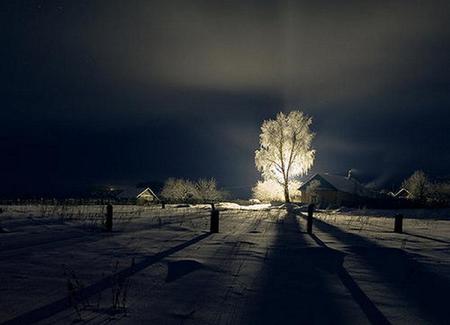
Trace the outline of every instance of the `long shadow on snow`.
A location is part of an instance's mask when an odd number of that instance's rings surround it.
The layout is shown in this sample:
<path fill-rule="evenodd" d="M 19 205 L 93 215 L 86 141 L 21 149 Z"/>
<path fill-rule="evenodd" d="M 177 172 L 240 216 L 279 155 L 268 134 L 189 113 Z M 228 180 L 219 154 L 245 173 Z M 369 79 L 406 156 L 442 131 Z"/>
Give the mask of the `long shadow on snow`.
<path fill-rule="evenodd" d="M 335 226 L 320 220 L 314 219 L 314 226 L 320 230 L 329 234 L 348 246 L 348 250 L 364 260 L 383 280 L 384 284 L 392 288 L 411 305 L 416 307 L 424 318 L 433 323 L 447 323 L 450 316 L 448 309 L 448 294 L 450 291 L 450 284 L 447 279 L 435 273 L 430 271 L 421 263 L 413 259 L 411 255 L 401 249 L 385 247 L 356 234 L 346 232 Z"/>
<path fill-rule="evenodd" d="M 119 282 L 129 277 L 168 256 L 173 254 L 210 236 L 210 233 L 205 233 L 190 240 L 166 250 L 145 258 L 140 262 L 113 275 L 105 277 L 99 281 L 88 286 L 80 290 L 77 294 L 76 299 L 80 301 L 90 297 L 102 291 L 111 287 L 114 281 Z M 3 323 L 4 325 L 9 324 L 29 324 L 44 320 L 71 307 L 70 298 L 66 297 L 44 306 L 25 313 Z"/>
<path fill-rule="evenodd" d="M 428 240 L 445 244 L 450 244 L 450 242 L 440 239 L 434 238 L 427 236 L 423 235 L 415 234 L 409 232 L 405 232 L 405 230 L 403 233 L 409 236 L 415 237 L 423 239 L 427 239 Z"/>
<path fill-rule="evenodd" d="M 321 245 L 317 247 L 311 247 L 305 240 L 306 234 L 299 231 L 299 227 L 296 216 L 289 213 L 283 223 L 278 223 L 276 239 L 264 267 L 264 273 L 262 283 L 262 287 L 244 319 L 243 323 L 254 324 L 344 324 L 350 321 L 344 316 L 338 302 L 340 298 L 338 293 L 327 285 L 330 279 L 330 275 L 335 275 L 340 278 L 345 287 L 351 292 L 352 296 L 364 300 L 367 305 L 371 304 L 365 296 L 353 280 L 345 271 L 342 266 L 344 254 Z M 373 312 L 374 305 L 367 308 L 372 311 L 371 318 L 372 323 L 383 324 L 388 323 L 382 315 Z"/>

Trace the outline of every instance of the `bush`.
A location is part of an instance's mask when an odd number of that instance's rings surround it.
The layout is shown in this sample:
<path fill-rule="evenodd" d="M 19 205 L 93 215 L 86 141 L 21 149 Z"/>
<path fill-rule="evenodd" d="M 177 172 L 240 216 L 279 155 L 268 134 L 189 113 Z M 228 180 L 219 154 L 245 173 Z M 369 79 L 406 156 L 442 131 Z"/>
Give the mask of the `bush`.
<path fill-rule="evenodd" d="M 199 179 L 198 181 L 194 182 L 188 180 L 169 178 L 166 182 L 160 195 L 168 202 L 181 203 L 198 203 L 196 202 L 207 203 L 216 202 L 224 198 L 224 192 L 220 191 L 217 187 L 216 181 L 213 178 L 209 179 Z"/>
<path fill-rule="evenodd" d="M 193 183 L 187 180 L 170 178 L 166 182 L 160 195 L 166 200 L 170 202 L 192 202 L 195 196 L 196 189 Z"/>

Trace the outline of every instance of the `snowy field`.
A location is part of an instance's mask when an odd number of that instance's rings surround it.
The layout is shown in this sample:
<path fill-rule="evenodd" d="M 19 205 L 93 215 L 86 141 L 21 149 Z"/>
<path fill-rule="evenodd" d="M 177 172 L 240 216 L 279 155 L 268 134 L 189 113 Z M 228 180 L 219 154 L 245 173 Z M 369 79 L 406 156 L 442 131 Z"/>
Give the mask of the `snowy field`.
<path fill-rule="evenodd" d="M 450 324 L 450 210 L 404 210 L 404 234 L 393 233 L 393 215 L 399 212 L 378 210 L 322 211 L 315 213 L 313 236 L 307 234 L 304 215 L 296 208 L 294 213 L 264 205 L 242 207 L 235 204 L 220 204 L 220 234 L 209 234 L 209 206 L 179 207 L 168 205 L 165 210 L 158 207 L 114 206 L 114 230 L 111 234 L 102 231 L 105 208 L 101 206 L 4 206 L 0 218 L 0 225 L 4 230 L 0 235 L 0 324 L 72 324 L 77 323 L 100 324 L 110 323 L 133 324 Z"/>

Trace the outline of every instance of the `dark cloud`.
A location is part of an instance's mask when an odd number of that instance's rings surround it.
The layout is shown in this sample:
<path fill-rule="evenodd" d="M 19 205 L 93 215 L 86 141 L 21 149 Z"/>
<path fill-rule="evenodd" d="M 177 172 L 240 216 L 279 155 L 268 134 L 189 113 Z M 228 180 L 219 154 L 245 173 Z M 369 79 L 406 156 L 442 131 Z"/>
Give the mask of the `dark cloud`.
<path fill-rule="evenodd" d="M 314 169 L 344 173 L 351 168 L 357 168 L 362 179 L 382 185 L 394 183 L 415 169 L 421 168 L 433 175 L 449 175 L 450 152 L 448 148 L 450 69 L 447 62 L 450 49 L 450 4 L 446 1 L 351 1 L 347 2 L 245 1 L 107 1 L 41 1 L 2 2 L 0 13 L 2 32 L 0 136 L 2 192 L 11 192 L 66 189 L 95 182 L 129 182 L 178 176 L 191 177 L 214 176 L 224 185 L 239 187 L 250 186 L 257 178 L 253 160 L 261 122 L 281 110 L 300 109 L 313 116 L 318 154 Z"/>

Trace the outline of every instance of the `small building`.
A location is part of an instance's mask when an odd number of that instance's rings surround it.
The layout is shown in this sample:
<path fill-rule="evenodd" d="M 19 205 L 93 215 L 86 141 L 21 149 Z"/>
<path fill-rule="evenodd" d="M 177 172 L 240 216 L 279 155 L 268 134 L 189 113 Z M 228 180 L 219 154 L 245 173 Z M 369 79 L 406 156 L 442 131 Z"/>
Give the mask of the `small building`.
<path fill-rule="evenodd" d="M 410 199 L 412 197 L 410 192 L 406 189 L 405 188 L 401 188 L 399 191 L 394 194 L 393 193 L 393 198 L 394 197 L 398 199 Z"/>
<path fill-rule="evenodd" d="M 300 194 L 300 200 L 305 203 L 313 203 L 323 208 L 345 206 L 356 206 L 364 202 L 368 198 L 372 198 L 376 197 L 376 193 L 367 188 L 357 180 L 349 174 L 347 177 L 325 173 L 317 173 L 302 183 L 299 188 Z"/>
<path fill-rule="evenodd" d="M 138 204 L 146 204 L 155 203 L 159 202 L 159 199 L 155 193 L 148 187 L 147 187 L 137 195 L 136 199 Z"/>
<path fill-rule="evenodd" d="M 142 188 L 144 187 L 130 187 L 128 188 L 123 188 L 121 192 L 117 197 L 119 200 L 129 202 L 135 202 L 138 204 L 147 204 L 160 202 L 158 196 L 148 187 Z"/>

